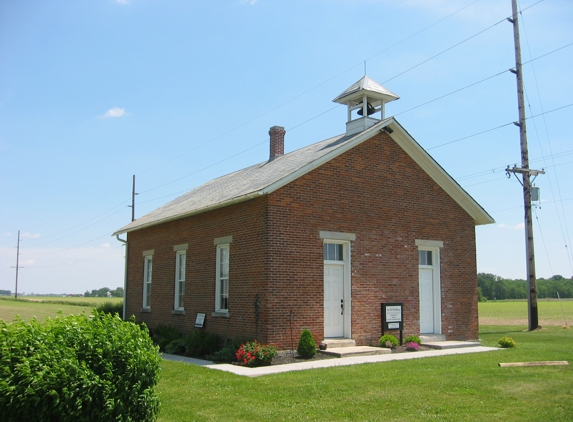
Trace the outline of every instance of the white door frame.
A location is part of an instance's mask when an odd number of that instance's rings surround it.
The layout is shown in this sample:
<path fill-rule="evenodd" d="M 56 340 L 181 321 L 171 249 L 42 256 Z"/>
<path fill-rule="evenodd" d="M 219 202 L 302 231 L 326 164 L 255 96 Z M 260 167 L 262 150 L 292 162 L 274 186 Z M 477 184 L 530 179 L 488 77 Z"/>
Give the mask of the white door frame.
<path fill-rule="evenodd" d="M 344 308 L 343 323 L 344 327 L 343 330 L 343 338 L 351 339 L 351 315 L 352 311 L 351 300 L 351 242 L 332 239 L 324 239 L 324 244 L 343 244 L 343 261 L 331 261 L 325 260 L 323 261 L 324 265 L 329 264 L 341 264 L 344 266 L 343 273 L 343 292 Z M 323 272 L 323 278 L 324 276 L 324 270 Z"/>
<path fill-rule="evenodd" d="M 432 265 L 418 265 L 418 269 L 433 269 L 432 286 L 433 294 L 433 334 L 442 334 L 441 313 L 441 288 L 440 265 L 440 249 L 443 245 L 443 242 L 439 241 L 420 241 L 416 240 L 416 244 L 418 247 L 418 251 L 432 251 Z"/>

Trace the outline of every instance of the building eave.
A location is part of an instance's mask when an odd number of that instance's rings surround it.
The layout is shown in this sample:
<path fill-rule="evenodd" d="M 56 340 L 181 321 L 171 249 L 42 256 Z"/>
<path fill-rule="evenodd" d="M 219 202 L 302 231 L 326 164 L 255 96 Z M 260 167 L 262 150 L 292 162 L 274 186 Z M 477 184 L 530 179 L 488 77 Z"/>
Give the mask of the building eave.
<path fill-rule="evenodd" d="M 111 235 L 114 236 L 140 230 L 183 218 L 203 213 L 235 204 L 259 197 L 262 193 L 258 191 L 247 194 L 229 200 L 188 212 L 165 218 L 138 225 L 132 228 L 125 227 L 114 233 Z"/>

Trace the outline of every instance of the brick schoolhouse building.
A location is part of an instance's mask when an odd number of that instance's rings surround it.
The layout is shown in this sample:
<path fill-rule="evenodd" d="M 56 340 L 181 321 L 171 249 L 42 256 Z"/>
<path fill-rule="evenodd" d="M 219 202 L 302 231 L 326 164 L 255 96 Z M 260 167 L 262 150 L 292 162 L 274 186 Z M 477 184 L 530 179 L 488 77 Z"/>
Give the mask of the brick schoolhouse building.
<path fill-rule="evenodd" d="M 347 132 L 284 155 L 285 129 L 276 125 L 270 129 L 270 160 L 207 182 L 120 229 L 114 235 L 127 234 L 125 297 L 125 314 L 145 323 L 152 329 L 160 325 L 171 325 L 186 333 L 194 329 L 197 313 L 205 314 L 204 330 L 219 334 L 223 339 L 246 338 L 277 344 L 280 349 L 291 349 L 303 328 L 310 329 L 317 343 L 330 338 L 354 339 L 357 345 L 376 345 L 381 333 L 381 303 L 403 302 L 404 334 L 441 334 L 449 340 L 478 339 L 477 284 L 475 226 L 495 222 L 487 212 L 463 190 L 393 117 L 384 117 L 385 104 L 399 97 L 366 76 L 333 100 L 348 107 Z"/>

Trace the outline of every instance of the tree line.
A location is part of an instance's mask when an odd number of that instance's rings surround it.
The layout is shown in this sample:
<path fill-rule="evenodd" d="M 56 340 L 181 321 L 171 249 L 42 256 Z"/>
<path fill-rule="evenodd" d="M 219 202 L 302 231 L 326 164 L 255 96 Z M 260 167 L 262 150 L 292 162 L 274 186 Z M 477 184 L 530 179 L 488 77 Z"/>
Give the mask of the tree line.
<path fill-rule="evenodd" d="M 102 287 L 104 288 L 97 289 L 93 289 L 91 292 L 87 290 L 84 294 L 84 297 L 123 297 L 124 293 L 124 291 L 123 287 L 119 287 L 113 290 L 106 287 Z"/>
<path fill-rule="evenodd" d="M 485 273 L 478 273 L 478 297 L 479 301 L 492 300 L 519 299 L 525 299 L 528 297 L 527 284 L 527 280 L 515 279 L 505 279 L 497 275 Z M 561 298 L 573 298 L 573 277 L 568 279 L 560 275 L 555 275 L 548 279 L 543 278 L 537 279 L 537 284 L 538 298 L 557 298 L 557 292 Z"/>

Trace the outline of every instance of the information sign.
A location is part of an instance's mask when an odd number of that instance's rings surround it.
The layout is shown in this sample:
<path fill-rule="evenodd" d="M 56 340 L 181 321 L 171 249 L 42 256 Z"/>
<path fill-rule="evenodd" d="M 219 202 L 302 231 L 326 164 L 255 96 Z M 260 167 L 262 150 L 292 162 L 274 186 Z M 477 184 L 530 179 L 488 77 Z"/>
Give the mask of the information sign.
<path fill-rule="evenodd" d="M 384 335 L 385 331 L 396 330 L 400 330 L 400 344 L 402 344 L 403 324 L 403 303 L 381 303 L 381 320 L 382 335 Z"/>
<path fill-rule="evenodd" d="M 204 313 L 198 313 L 196 317 L 195 326 L 197 328 L 203 328 L 206 314 Z"/>

